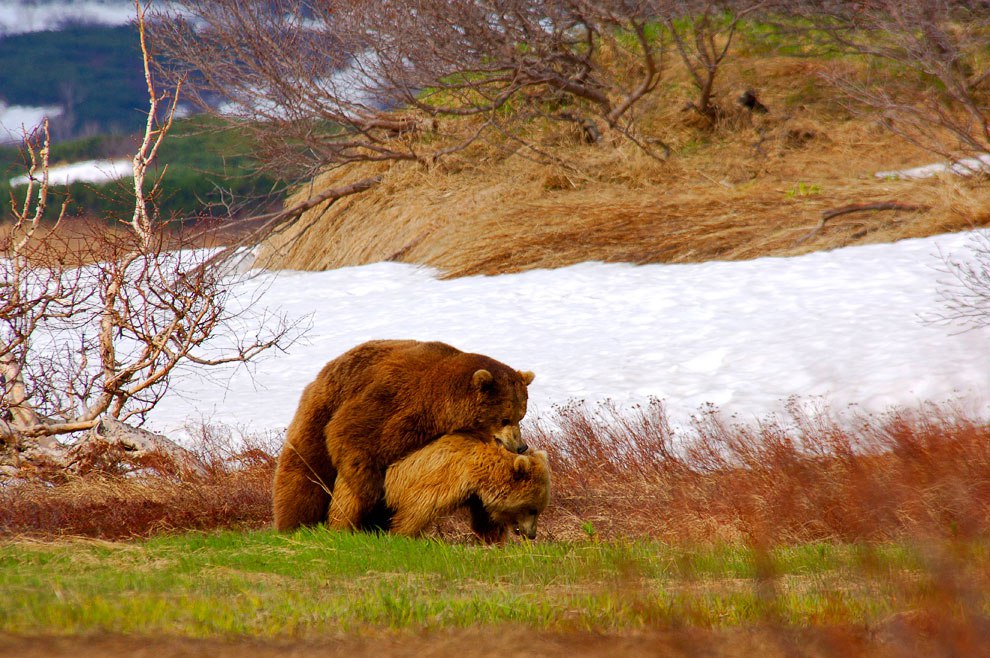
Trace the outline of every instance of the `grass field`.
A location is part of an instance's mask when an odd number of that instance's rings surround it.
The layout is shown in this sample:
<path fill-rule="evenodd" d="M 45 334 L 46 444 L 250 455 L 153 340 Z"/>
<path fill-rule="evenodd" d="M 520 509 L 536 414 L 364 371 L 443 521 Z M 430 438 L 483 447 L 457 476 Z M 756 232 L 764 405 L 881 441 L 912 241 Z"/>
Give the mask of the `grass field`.
<path fill-rule="evenodd" d="M 332 532 L 320 529 L 283 535 L 268 531 L 179 534 L 123 543 L 76 540 L 57 542 L 8 541 L 0 545 L 0 630 L 10 633 L 140 633 L 212 638 L 242 637 L 279 638 L 393 630 L 415 631 L 515 625 L 542 631 L 626 632 L 686 626 L 713 628 L 760 625 L 880 627 L 896 615 L 926 609 L 958 622 L 985 611 L 990 552 L 983 542 L 936 544 L 889 543 L 881 545 L 818 543 L 760 551 L 740 546 L 676 547 L 656 542 L 590 542 L 516 543 L 500 549 L 430 540 Z M 959 568 L 950 584 L 964 591 L 949 591 L 938 570 L 950 564 Z M 953 595 L 950 607 L 941 609 L 949 594 Z"/>
<path fill-rule="evenodd" d="M 725 656 L 978 655 L 990 646 L 990 547 L 986 542 L 990 503 L 990 426 L 928 407 L 923 415 L 905 413 L 846 428 L 796 417 L 794 427 L 698 425 L 695 439 L 674 444 L 658 405 L 625 422 L 607 415 L 562 410 L 554 429 L 529 427 L 531 443 L 549 450 L 554 470 L 554 498 L 540 525 L 540 541 L 478 546 L 456 514 L 438 524 L 427 539 L 333 532 L 320 528 L 282 535 L 270 530 L 273 456 L 265 447 L 232 448 L 219 433 L 204 432 L 199 473 L 177 469 L 166 461 L 129 464 L 126 455 L 107 453 L 83 476 L 38 472 L 36 478 L 0 488 L 0 653 L 48 655 L 129 655 L 144 647 L 166 655 L 259 651 L 261 655 L 304 655 L 371 654 L 431 651 L 438 655 L 642 655 Z"/>

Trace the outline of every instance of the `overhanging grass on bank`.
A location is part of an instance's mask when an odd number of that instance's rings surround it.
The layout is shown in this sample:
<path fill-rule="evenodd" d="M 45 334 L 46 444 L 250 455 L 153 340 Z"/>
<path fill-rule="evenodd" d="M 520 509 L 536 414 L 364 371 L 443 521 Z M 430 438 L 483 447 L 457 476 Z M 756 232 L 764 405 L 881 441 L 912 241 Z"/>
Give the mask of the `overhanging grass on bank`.
<path fill-rule="evenodd" d="M 542 629 L 615 631 L 683 625 L 716 627 L 769 622 L 787 624 L 874 623 L 899 612 L 940 605 L 945 613 L 966 616 L 966 605 L 985 607 L 984 587 L 990 559 L 985 541 L 966 543 L 933 553 L 930 548 L 899 543 L 874 546 L 820 543 L 777 549 L 766 554 L 743 547 L 711 547 L 697 550 L 654 543 L 554 543 L 514 544 L 497 549 L 406 538 L 315 530 L 286 535 L 269 532 L 176 535 L 129 543 L 77 542 L 43 543 L 12 541 L 0 545 L 0 632 L 29 633 L 135 632 L 203 637 L 237 635 L 262 636 L 309 635 L 377 629 L 435 629 L 507 623 Z M 952 591 L 958 595 L 947 603 L 942 564 L 953 561 Z M 959 583 L 965 583 L 966 596 L 958 596 Z"/>

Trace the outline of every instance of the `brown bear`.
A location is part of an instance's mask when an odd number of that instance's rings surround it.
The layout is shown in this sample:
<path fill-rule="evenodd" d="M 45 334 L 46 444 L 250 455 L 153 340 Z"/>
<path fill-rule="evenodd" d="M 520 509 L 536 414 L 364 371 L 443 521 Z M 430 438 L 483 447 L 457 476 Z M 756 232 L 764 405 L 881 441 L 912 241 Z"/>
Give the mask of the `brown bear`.
<path fill-rule="evenodd" d="M 386 467 L 445 434 L 472 431 L 498 441 L 509 450 L 526 451 L 518 426 L 527 408 L 527 387 L 534 379 L 533 373 L 517 371 L 487 356 L 463 352 L 445 343 L 408 340 L 378 340 L 361 344 L 326 364 L 313 382 L 304 389 L 277 465 L 274 486 L 274 513 L 276 529 L 286 530 L 327 521 L 335 528 L 366 528 L 375 524 L 383 503 Z"/>
<path fill-rule="evenodd" d="M 550 473 L 546 453 L 542 451 L 530 451 L 524 454 L 511 453 L 482 435 L 459 433 L 446 435 L 388 467 L 385 478 L 385 503 L 393 514 L 390 529 L 394 533 L 416 536 L 439 517 L 462 507 L 469 507 L 471 514 L 471 528 L 486 543 L 503 541 L 509 527 L 530 539 L 535 539 L 537 518 L 548 505 L 550 493 Z"/>

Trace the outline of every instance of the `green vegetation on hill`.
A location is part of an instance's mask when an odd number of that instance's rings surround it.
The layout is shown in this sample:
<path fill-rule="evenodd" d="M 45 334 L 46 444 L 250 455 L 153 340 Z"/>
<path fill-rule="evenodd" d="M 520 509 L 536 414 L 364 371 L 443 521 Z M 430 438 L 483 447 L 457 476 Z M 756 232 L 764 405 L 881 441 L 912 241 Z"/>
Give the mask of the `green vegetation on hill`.
<path fill-rule="evenodd" d="M 147 104 L 147 95 L 137 34 L 133 25 L 115 27 L 93 26 L 73 26 L 63 30 L 11 35 L 0 39 L 0 99 L 11 105 L 43 106 L 56 105 L 64 108 L 64 114 L 57 120 L 58 134 L 72 136 L 98 133 L 129 132 L 140 128 L 144 121 L 142 110 Z"/>
<path fill-rule="evenodd" d="M 232 199 L 234 203 L 268 199 L 278 182 L 273 177 L 256 172 L 256 162 L 248 152 L 249 147 L 242 135 L 232 130 L 219 130 L 217 123 L 201 116 L 178 121 L 160 149 L 157 160 L 159 164 L 146 181 L 146 189 L 150 191 L 156 177 L 166 167 L 161 197 L 157 201 L 163 219 L 201 217 L 219 215 L 226 212 L 221 203 Z M 128 215 L 133 201 L 129 179 L 99 184 L 78 182 L 67 186 L 70 199 L 68 215 L 86 215 L 109 220 Z M 96 136 L 51 145 L 50 166 L 86 160 L 129 156 L 137 146 L 138 137 L 117 134 Z M 22 154 L 17 148 L 3 147 L 0 152 L 0 198 L 10 198 L 9 179 L 26 173 Z M 50 205 L 47 216 L 53 219 L 67 188 L 55 188 L 55 202 Z M 0 218 L 9 219 L 9 207 L 5 206 Z"/>

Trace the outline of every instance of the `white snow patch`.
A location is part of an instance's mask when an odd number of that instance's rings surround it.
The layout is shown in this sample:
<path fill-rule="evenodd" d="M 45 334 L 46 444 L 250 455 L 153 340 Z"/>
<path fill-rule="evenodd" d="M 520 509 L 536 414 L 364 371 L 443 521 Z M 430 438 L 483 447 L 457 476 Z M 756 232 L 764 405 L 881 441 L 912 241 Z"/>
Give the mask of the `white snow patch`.
<path fill-rule="evenodd" d="M 68 2 L 58 0 L 50 2 L 35 0 L 8 0 L 0 4 L 0 34 L 18 34 L 42 31 L 56 30 L 69 23 L 87 23 L 105 25 L 123 25 L 135 19 L 134 3 L 126 0 L 88 0 Z"/>
<path fill-rule="evenodd" d="M 0 103 L 0 144 L 17 144 L 23 140 L 25 130 L 29 133 L 36 127 L 42 123 L 45 118 L 53 118 L 59 116 L 63 111 L 57 106 L 40 107 L 24 106 L 11 106 Z"/>
<path fill-rule="evenodd" d="M 49 182 L 53 185 L 66 185 L 77 182 L 101 183 L 119 179 L 132 174 L 132 161 L 128 159 L 114 159 L 112 160 L 90 160 L 55 166 L 49 168 Z M 28 183 L 28 177 L 24 175 L 10 179 L 10 186 L 24 185 Z"/>
<path fill-rule="evenodd" d="M 875 177 L 883 179 L 897 178 L 902 179 L 918 179 L 931 178 L 947 171 L 953 174 L 967 176 L 990 170 L 990 154 L 983 154 L 978 157 L 965 158 L 953 163 L 935 163 L 908 169 L 876 172 Z"/>
<path fill-rule="evenodd" d="M 975 234 L 970 233 L 847 248 L 795 257 L 675 265 L 579 264 L 560 269 L 443 280 L 432 270 L 394 262 L 320 272 L 261 273 L 238 289 L 245 299 L 268 285 L 265 305 L 295 317 L 311 316 L 312 327 L 305 340 L 252 366 L 179 376 L 150 418 L 152 429 L 180 434 L 184 423 L 216 422 L 259 433 L 283 430 L 293 415 L 301 392 L 328 360 L 364 341 L 382 338 L 440 340 L 538 374 L 530 389 L 529 420 L 548 415 L 554 406 L 580 399 L 590 403 L 610 399 L 623 408 L 653 396 L 663 399 L 673 422 L 685 421 L 709 401 L 744 421 L 780 413 L 790 395 L 827 404 L 836 412 L 882 413 L 892 406 L 914 407 L 925 402 L 956 401 L 965 412 L 990 420 L 990 328 L 969 330 L 927 323 L 921 317 L 943 311 L 938 298 L 940 253 L 965 261 Z"/>

